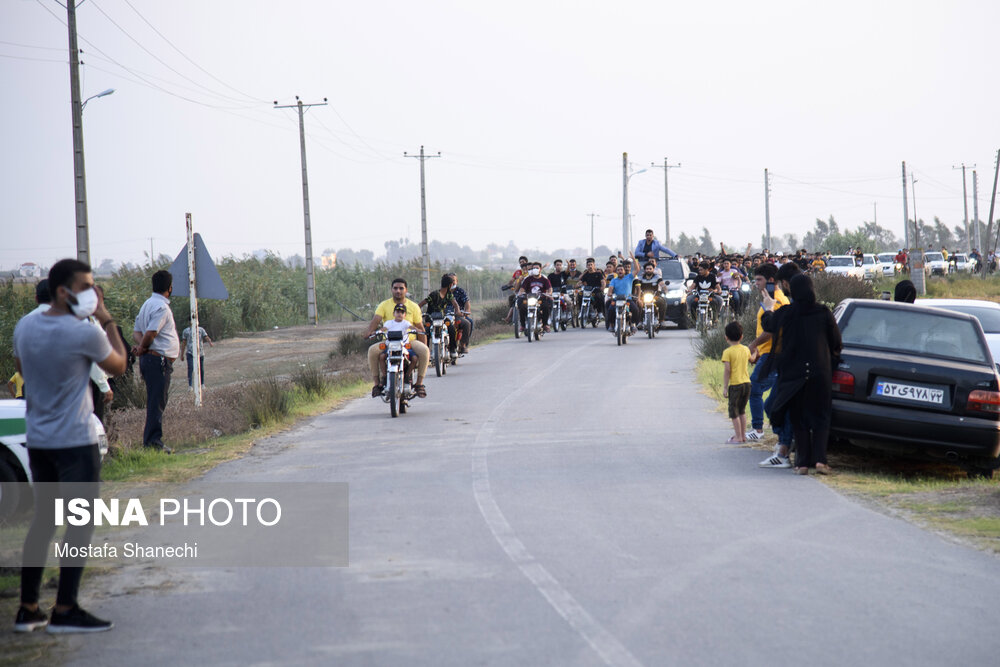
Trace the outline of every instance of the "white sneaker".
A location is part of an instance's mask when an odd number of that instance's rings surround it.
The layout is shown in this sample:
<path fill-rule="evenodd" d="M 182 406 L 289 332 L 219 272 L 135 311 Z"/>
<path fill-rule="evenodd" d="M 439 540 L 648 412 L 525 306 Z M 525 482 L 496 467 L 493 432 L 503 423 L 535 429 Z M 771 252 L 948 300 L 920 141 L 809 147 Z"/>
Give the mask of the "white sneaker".
<path fill-rule="evenodd" d="M 758 463 L 759 467 L 766 468 L 792 468 L 789 458 L 775 454 L 767 459 Z"/>
<path fill-rule="evenodd" d="M 758 441 L 763 440 L 764 436 L 763 431 L 749 430 L 745 436 L 747 441 Z"/>

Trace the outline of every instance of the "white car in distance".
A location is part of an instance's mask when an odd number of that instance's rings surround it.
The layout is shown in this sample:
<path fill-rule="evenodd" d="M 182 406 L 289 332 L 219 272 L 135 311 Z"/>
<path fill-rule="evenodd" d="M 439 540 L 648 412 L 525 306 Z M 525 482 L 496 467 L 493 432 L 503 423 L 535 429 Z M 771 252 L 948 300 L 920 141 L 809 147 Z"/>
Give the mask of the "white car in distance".
<path fill-rule="evenodd" d="M 888 252 L 883 253 L 879 253 L 878 256 L 882 266 L 883 275 L 886 277 L 893 277 L 902 271 L 902 266 L 897 264 L 895 260 L 896 253 Z"/>
<path fill-rule="evenodd" d="M 864 253 L 862 260 L 863 279 L 871 281 L 876 280 L 884 275 L 882 262 L 877 254 Z"/>
<path fill-rule="evenodd" d="M 858 279 L 863 280 L 865 276 L 864 270 L 861 266 L 857 266 L 854 255 L 832 255 L 827 259 L 826 264 L 825 273 L 847 275 Z"/>
<path fill-rule="evenodd" d="M 947 309 L 971 315 L 978 319 L 982 328 L 989 348 L 995 363 L 1000 362 L 1000 303 L 990 301 L 967 299 L 936 299 L 920 299 L 916 301 L 916 305 Z"/>
<path fill-rule="evenodd" d="M 964 253 L 957 253 L 953 255 L 955 266 L 955 270 L 958 272 L 974 272 L 976 268 L 976 264 L 975 260 Z"/>
<path fill-rule="evenodd" d="M 923 256 L 924 264 L 924 270 L 931 275 L 946 275 L 948 272 L 948 263 L 941 252 L 925 252 Z"/>

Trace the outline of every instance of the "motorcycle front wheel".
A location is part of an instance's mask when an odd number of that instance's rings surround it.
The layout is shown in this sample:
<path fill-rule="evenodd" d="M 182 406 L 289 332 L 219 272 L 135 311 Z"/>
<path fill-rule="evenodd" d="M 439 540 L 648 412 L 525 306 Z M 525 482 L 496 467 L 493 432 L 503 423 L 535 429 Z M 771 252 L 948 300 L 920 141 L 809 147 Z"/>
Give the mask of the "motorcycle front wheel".
<path fill-rule="evenodd" d="M 398 384 L 398 376 L 396 372 L 390 373 L 387 379 L 387 388 L 386 390 L 390 400 L 389 401 L 391 417 L 396 418 L 398 415 L 398 406 L 399 396 L 401 393 L 401 389 Z"/>
<path fill-rule="evenodd" d="M 528 342 L 532 342 L 533 335 L 535 332 L 535 325 L 533 316 L 528 316 L 526 323 L 525 334 L 526 334 Z"/>
<path fill-rule="evenodd" d="M 441 343 L 439 342 L 434 344 L 434 362 L 436 374 L 439 378 L 442 374 L 443 370 L 443 363 L 441 351 Z"/>

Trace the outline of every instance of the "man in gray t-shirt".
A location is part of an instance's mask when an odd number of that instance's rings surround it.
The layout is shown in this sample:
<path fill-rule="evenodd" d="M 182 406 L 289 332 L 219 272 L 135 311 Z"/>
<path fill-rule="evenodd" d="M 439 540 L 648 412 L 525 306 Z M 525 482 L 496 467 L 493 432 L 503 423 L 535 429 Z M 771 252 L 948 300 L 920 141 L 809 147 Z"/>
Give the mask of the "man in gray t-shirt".
<path fill-rule="evenodd" d="M 89 265 L 69 258 L 54 264 L 48 276 L 52 305 L 46 312 L 34 312 L 22 318 L 15 328 L 13 340 L 15 365 L 29 387 L 26 409 L 26 430 L 30 470 L 34 487 L 35 513 L 25 541 L 21 583 L 21 604 L 15 620 L 15 631 L 26 632 L 48 624 L 50 632 L 91 632 L 110 629 L 111 623 L 98 619 L 79 607 L 76 600 L 85 558 L 61 560 L 59 585 L 51 622 L 38 607 L 42 575 L 48 549 L 56 530 L 55 497 L 92 497 L 101 474 L 96 430 L 91 419 L 93 405 L 88 385 L 92 363 L 114 376 L 122 374 L 126 367 L 126 352 L 114 322 L 103 303 L 103 293 L 95 286 Z M 85 548 L 90 542 L 93 525 L 68 526 L 63 540 L 67 545 Z M 85 320 L 92 314 L 97 319 L 100 329 Z"/>

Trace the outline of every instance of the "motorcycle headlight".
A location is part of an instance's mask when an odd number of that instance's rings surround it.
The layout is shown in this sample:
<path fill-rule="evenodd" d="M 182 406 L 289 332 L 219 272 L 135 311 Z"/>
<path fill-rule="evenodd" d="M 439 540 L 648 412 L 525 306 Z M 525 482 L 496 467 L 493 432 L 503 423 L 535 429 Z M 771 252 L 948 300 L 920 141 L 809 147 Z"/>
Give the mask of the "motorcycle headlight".
<path fill-rule="evenodd" d="M 537 304 L 538 299 L 535 297 L 529 297 L 527 300 L 527 305 L 529 306 L 533 306 Z"/>
<path fill-rule="evenodd" d="M 750 287 L 748 283 L 743 283 L 741 286 L 740 290 L 743 292 L 748 293 L 750 292 Z"/>
<path fill-rule="evenodd" d="M 654 297 L 652 293 L 651 293 L 646 292 L 643 296 L 643 300 L 644 304 L 649 304 L 653 302 Z"/>

